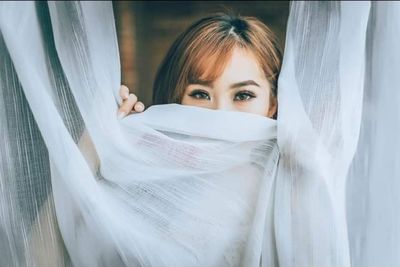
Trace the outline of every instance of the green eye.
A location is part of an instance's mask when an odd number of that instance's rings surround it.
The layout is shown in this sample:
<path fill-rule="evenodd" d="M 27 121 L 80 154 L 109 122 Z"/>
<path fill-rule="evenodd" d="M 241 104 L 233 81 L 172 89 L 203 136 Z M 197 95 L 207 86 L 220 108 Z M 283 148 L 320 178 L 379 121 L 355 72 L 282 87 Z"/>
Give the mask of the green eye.
<path fill-rule="evenodd" d="M 210 97 L 208 93 L 204 91 L 196 90 L 194 91 L 193 91 L 188 95 L 196 99 L 201 99 L 210 100 Z"/>
<path fill-rule="evenodd" d="M 255 97 L 254 93 L 247 91 L 242 91 L 238 93 L 235 96 L 234 101 L 247 101 Z"/>

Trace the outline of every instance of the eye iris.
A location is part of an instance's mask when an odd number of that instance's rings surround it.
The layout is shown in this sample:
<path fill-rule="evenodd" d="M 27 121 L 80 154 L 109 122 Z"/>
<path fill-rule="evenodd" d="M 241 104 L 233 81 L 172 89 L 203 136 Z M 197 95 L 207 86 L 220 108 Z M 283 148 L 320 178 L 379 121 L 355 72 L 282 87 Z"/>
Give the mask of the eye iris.
<path fill-rule="evenodd" d="M 204 92 L 200 92 L 196 94 L 197 96 L 197 98 L 207 98 L 207 96 Z"/>
<path fill-rule="evenodd" d="M 209 99 L 209 97 L 207 93 L 199 91 L 195 92 L 194 92 L 190 95 L 196 99 Z"/>
<path fill-rule="evenodd" d="M 241 96 L 240 94 L 240 99 L 245 100 L 247 100 L 249 97 L 250 96 L 246 94 L 242 94 Z"/>
<path fill-rule="evenodd" d="M 249 94 L 247 93 L 241 93 L 237 95 L 236 98 L 236 99 L 241 101 L 246 100 L 248 100 L 253 97 Z"/>

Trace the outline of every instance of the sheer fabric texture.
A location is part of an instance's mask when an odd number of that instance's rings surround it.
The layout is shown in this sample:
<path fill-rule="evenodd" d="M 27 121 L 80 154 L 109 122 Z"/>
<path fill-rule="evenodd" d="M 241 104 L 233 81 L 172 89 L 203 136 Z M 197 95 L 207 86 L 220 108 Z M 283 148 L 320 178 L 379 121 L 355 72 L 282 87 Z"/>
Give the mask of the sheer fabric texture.
<path fill-rule="evenodd" d="M 240 112 L 211 110 L 174 104 L 152 106 L 142 113 L 118 120 L 116 114 L 119 101 L 120 69 L 119 54 L 111 2 L 1 2 L 0 7 L 0 125 L 1 136 L 0 167 L 0 266 L 288 266 L 400 266 L 399 178 L 400 90 L 398 90 L 400 65 L 400 4 L 392 2 L 292 2 L 290 8 L 283 65 L 278 84 L 278 120 Z"/>

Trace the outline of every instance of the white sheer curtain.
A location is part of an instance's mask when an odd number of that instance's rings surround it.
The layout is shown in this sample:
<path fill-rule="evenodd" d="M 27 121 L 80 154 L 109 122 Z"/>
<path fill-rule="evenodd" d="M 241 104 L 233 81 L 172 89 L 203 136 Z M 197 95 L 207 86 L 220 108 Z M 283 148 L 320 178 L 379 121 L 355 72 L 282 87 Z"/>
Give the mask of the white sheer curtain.
<path fill-rule="evenodd" d="M 116 115 L 120 77 L 120 63 L 111 2 L 1 2 L 0 7 L 0 123 L 1 138 L 0 169 L 0 266 L 260 266 L 278 266 L 399 266 L 399 217 L 398 213 L 399 144 L 398 140 L 400 125 L 398 78 L 400 67 L 399 43 L 400 7 L 396 2 L 292 2 L 288 24 L 284 60 L 279 82 L 279 109 L 277 121 L 246 113 L 209 110 L 173 104 L 153 106 L 143 113 L 118 121 Z"/>
<path fill-rule="evenodd" d="M 357 144 L 363 95 L 366 31 L 370 8 L 370 2 L 294 2 L 291 6 L 283 66 L 279 82 L 278 140 L 281 157 L 276 183 L 275 202 L 275 221 L 278 259 L 281 266 L 350 266 L 346 221 L 346 176 Z"/>
<path fill-rule="evenodd" d="M 352 266 L 400 266 L 400 124 L 400 2 L 372 2 L 367 32 L 366 53 L 366 68 L 364 94 L 360 135 L 357 150 L 348 175 L 347 188 L 348 219 Z"/>

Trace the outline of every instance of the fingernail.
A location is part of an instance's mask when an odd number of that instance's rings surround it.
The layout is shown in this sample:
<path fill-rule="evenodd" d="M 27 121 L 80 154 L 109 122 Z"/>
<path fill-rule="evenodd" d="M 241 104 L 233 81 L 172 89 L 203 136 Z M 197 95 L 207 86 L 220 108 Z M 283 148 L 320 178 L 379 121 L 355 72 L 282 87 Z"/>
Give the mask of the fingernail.
<path fill-rule="evenodd" d="M 136 110 L 141 112 L 142 111 L 144 110 L 144 105 L 141 103 L 137 103 L 135 106 L 135 108 Z"/>
<path fill-rule="evenodd" d="M 125 117 L 126 113 L 126 112 L 119 111 L 117 115 L 118 120 L 120 120 Z"/>
<path fill-rule="evenodd" d="M 122 90 L 121 97 L 124 100 L 128 98 L 129 94 L 129 90 L 127 86 L 123 85 L 121 85 L 120 88 L 120 93 Z"/>

